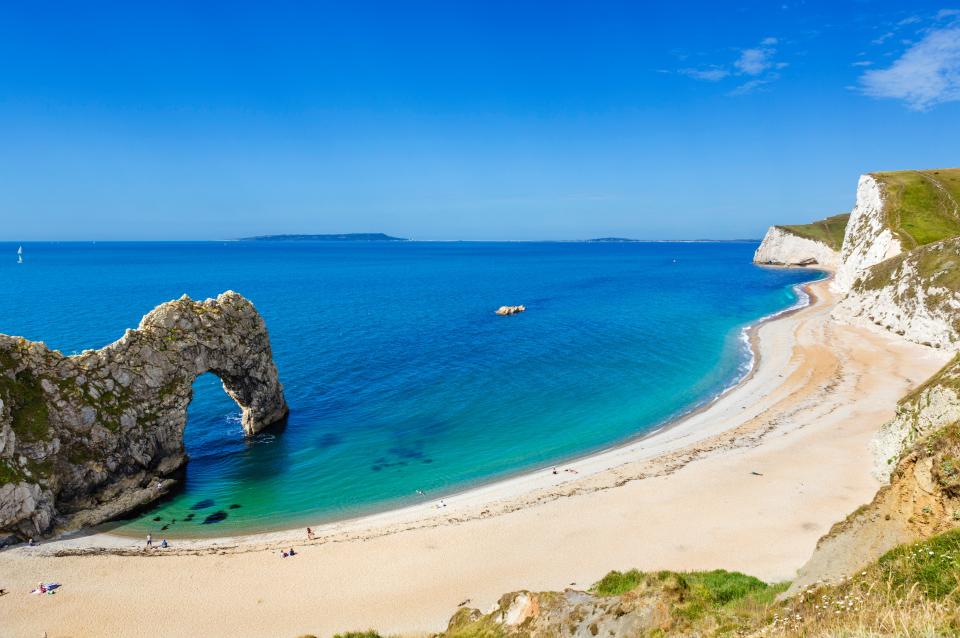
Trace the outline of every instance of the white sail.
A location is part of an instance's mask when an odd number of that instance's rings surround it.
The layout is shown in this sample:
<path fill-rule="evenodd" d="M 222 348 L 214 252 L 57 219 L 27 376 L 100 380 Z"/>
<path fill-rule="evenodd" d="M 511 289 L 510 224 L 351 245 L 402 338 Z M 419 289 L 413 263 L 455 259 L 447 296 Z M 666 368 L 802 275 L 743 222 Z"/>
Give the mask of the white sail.
<path fill-rule="evenodd" d="M 23 262 L 23 256 L 22 258 L 23 252 L 22 245 L 18 247 L 17 256 L 18 254 L 18 264 L 22 264 Z"/>

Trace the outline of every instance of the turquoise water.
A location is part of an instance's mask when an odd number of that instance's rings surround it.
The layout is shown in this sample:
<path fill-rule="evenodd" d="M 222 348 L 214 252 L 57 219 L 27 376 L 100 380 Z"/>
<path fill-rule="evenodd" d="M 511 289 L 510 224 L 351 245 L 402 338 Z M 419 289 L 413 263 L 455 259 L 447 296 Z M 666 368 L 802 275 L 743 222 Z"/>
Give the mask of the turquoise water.
<path fill-rule="evenodd" d="M 200 243 L 25 243 L 25 264 L 15 264 L 15 244 L 0 245 L 0 332 L 41 340 L 69 354 L 115 341 L 155 305 L 185 293 L 201 299 L 231 288 L 250 298 L 265 318 L 291 413 L 285 428 L 244 439 L 238 411 L 212 375 L 198 378 L 185 435 L 190 460 L 181 493 L 118 529 L 135 533 L 151 530 L 170 537 L 233 533 L 332 520 L 436 498 L 465 487 L 603 448 L 650 430 L 719 393 L 743 374 L 749 359 L 740 337 L 742 327 L 796 302 L 795 284 L 817 276 L 807 271 L 762 269 L 749 263 L 756 243 Z M 528 312 L 514 317 L 495 317 L 496 307 L 524 303 Z M 216 524 L 202 524 L 215 511 L 228 515 Z"/>

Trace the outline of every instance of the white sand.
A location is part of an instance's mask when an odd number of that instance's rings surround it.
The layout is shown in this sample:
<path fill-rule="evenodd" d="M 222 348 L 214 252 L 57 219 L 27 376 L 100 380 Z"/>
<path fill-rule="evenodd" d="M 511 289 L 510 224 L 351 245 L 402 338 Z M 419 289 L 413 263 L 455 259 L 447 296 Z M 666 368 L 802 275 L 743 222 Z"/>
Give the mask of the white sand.
<path fill-rule="evenodd" d="M 749 379 L 704 410 L 654 436 L 561 466 L 557 476 L 548 469 L 449 497 L 443 509 L 422 505 L 317 528 L 318 540 L 306 544 L 302 530 L 202 541 L 177 541 L 172 550 L 147 552 L 127 538 L 102 534 L 0 552 L 0 586 L 13 592 L 0 598 L 0 636 L 168 636 L 294 636 L 372 627 L 384 632 L 412 633 L 441 630 L 460 602 L 484 609 L 510 590 L 586 587 L 611 569 L 737 569 L 771 581 L 790 579 L 831 525 L 872 497 L 879 484 L 870 476 L 869 437 L 892 415 L 897 400 L 943 365 L 950 355 L 872 331 L 833 323 L 828 318 L 833 299 L 822 281 L 812 287 L 818 301 L 813 306 L 760 326 L 755 339 L 761 361 Z M 25 595 L 39 580 L 63 582 L 63 588 L 54 596 Z M 296 545 L 299 556 L 281 560 L 278 549 Z"/>

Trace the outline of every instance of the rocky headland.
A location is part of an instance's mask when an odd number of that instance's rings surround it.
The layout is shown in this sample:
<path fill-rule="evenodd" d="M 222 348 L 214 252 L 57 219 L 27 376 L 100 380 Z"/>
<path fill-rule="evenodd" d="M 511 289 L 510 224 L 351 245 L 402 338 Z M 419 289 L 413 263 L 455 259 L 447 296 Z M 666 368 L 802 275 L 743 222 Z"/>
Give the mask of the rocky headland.
<path fill-rule="evenodd" d="M 773 226 L 769 228 L 755 254 L 753 261 L 758 264 L 782 266 L 817 266 L 831 270 L 836 270 L 840 262 L 839 252 L 844 230 L 849 215 L 839 215 L 809 224 L 788 226 Z"/>
<path fill-rule="evenodd" d="M 142 318 L 138 327 L 106 347 L 69 356 L 22 338 L 0 335 L 0 536 L 33 537 L 68 529 L 96 524 L 141 507 L 164 495 L 176 482 L 174 474 L 186 461 L 183 434 L 194 378 L 209 371 L 220 378 L 227 393 L 242 409 L 242 427 L 249 436 L 285 418 L 288 410 L 272 355 L 266 325 L 254 306 L 240 294 L 230 291 L 198 303 L 185 296 L 159 306 Z"/>

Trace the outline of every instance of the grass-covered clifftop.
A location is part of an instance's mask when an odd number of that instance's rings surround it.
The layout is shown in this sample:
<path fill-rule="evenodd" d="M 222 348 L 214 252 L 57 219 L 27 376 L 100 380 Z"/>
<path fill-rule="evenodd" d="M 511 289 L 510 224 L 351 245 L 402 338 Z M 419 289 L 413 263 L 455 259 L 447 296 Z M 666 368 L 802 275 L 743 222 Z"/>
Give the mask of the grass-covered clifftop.
<path fill-rule="evenodd" d="M 832 216 L 822 220 L 800 225 L 781 225 L 776 227 L 800 237 L 822 242 L 834 250 L 839 251 L 842 245 L 845 231 L 850 213 Z"/>
<path fill-rule="evenodd" d="M 886 224 L 901 242 L 904 250 L 908 250 L 950 237 L 960 236 L 960 169 L 956 168 L 913 170 L 871 173 L 882 184 Z"/>

